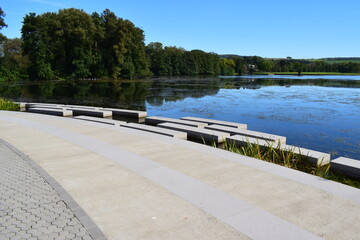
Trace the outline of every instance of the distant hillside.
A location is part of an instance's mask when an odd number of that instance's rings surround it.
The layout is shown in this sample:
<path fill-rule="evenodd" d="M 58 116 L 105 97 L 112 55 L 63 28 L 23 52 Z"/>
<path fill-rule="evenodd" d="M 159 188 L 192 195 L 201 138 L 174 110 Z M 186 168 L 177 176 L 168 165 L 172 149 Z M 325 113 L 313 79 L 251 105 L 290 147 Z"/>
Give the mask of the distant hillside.
<path fill-rule="evenodd" d="M 318 60 L 321 60 L 326 61 L 328 63 L 338 63 L 349 62 L 360 63 L 360 57 L 351 57 L 347 58 L 341 57 L 337 57 L 335 58 L 322 58 Z"/>
<path fill-rule="evenodd" d="M 220 58 L 231 58 L 242 57 L 244 57 L 239 55 L 233 54 L 222 54 L 224 55 L 219 55 Z"/>
<path fill-rule="evenodd" d="M 316 58 L 310 59 L 298 59 L 289 57 L 283 58 L 264 58 L 262 59 L 271 60 L 293 60 L 312 61 L 310 62 L 317 61 L 324 61 L 328 63 L 340 63 L 349 62 L 360 63 L 360 57 L 340 57 L 324 58 L 314 59 Z M 234 54 L 221 54 L 223 55 L 218 55 L 222 58 L 229 58 L 246 57 L 250 57 L 248 56 L 242 56 Z"/>

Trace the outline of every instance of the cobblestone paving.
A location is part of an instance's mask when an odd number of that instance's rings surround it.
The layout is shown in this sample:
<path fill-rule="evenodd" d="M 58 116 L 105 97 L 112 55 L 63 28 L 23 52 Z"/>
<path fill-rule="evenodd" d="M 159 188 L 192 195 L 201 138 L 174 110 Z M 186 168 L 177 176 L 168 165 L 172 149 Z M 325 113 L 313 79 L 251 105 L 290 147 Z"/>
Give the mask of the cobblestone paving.
<path fill-rule="evenodd" d="M 23 159 L 7 147 L 0 143 L 0 240 L 11 239 L 11 240 L 20 239 L 26 239 L 30 240 L 37 239 L 58 239 L 68 239 L 85 240 L 92 239 L 82 224 L 51 186 Z"/>

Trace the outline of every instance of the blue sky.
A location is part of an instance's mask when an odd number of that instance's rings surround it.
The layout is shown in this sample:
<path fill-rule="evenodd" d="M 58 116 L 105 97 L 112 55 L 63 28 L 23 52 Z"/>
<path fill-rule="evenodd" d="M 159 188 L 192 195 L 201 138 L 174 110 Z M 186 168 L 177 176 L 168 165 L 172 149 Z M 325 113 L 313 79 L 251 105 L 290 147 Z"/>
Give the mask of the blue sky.
<path fill-rule="evenodd" d="M 130 20 L 145 31 L 146 43 L 158 41 L 167 46 L 175 46 L 182 47 L 188 50 L 199 49 L 220 54 L 257 55 L 264 57 L 318 58 L 325 57 L 360 57 L 360 16 L 359 12 L 360 6 L 359 0 L 267 0 L 182 0 L 178 1 L 166 0 L 53 0 L 1 0 L 0 6 L 6 13 L 5 22 L 10 26 L 2 30 L 3 34 L 10 38 L 20 37 L 21 22 L 26 13 L 33 12 L 39 14 L 50 11 L 55 12 L 60 9 L 72 7 L 82 9 L 88 13 L 101 12 L 107 8 L 114 12 L 117 16 Z"/>

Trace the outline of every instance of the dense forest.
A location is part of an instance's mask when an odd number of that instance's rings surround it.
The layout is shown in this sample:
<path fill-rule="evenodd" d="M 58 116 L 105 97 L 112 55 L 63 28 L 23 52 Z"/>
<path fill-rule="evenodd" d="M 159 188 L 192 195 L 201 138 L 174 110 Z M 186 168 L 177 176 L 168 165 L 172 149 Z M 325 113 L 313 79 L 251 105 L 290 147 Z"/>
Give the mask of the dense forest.
<path fill-rule="evenodd" d="M 88 14 L 82 10 L 72 8 L 60 10 L 56 13 L 50 12 L 39 15 L 31 12 L 24 17 L 21 32 L 21 38 L 9 39 L 0 33 L 0 81 L 29 80 L 68 79 L 94 78 L 127 79 L 150 76 L 197 75 L 230 75 L 261 72 L 323 72 L 360 73 L 360 63 L 339 61 L 331 62 L 324 60 L 267 59 L 256 56 L 238 56 L 234 55 L 220 56 L 215 53 L 209 53 L 199 50 L 188 51 L 182 48 L 163 46 L 159 41 L 145 45 L 145 36 L 143 30 L 137 27 L 130 21 L 117 17 L 114 13 L 107 9 L 101 13 Z M 0 7 L 0 30 L 7 26 L 5 22 L 5 14 Z"/>

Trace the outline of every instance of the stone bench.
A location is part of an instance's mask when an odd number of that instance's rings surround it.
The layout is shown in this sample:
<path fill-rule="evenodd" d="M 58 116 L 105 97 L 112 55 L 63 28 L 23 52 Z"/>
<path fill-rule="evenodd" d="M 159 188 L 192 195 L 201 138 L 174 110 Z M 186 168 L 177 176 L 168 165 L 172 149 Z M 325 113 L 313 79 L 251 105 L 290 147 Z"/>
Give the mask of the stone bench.
<path fill-rule="evenodd" d="M 108 108 L 104 108 L 103 110 L 107 111 L 111 111 L 114 116 L 121 116 L 130 117 L 139 118 L 143 118 L 147 117 L 147 112 L 143 111 L 131 110 L 124 109 Z"/>
<path fill-rule="evenodd" d="M 223 121 L 219 120 L 207 119 L 203 118 L 189 117 L 182 117 L 181 119 L 183 120 L 192 121 L 209 124 L 214 124 L 229 127 L 243 129 L 247 129 L 247 125 L 245 124 L 238 123 L 232 122 Z"/>
<path fill-rule="evenodd" d="M 152 126 L 141 124 L 132 123 L 128 123 L 128 124 L 121 125 L 119 126 L 124 127 L 139 130 L 154 133 L 158 134 L 186 140 L 187 138 L 187 133 L 179 131 L 172 130 L 164 128 Z"/>
<path fill-rule="evenodd" d="M 65 109 L 73 111 L 73 114 L 76 115 L 82 115 L 98 117 L 112 117 L 112 112 L 110 111 L 97 110 L 93 109 L 77 108 L 67 108 Z"/>
<path fill-rule="evenodd" d="M 114 120 L 112 119 L 102 118 L 87 116 L 77 116 L 73 118 L 75 119 L 82 120 L 105 124 L 117 126 L 124 125 L 127 123 L 123 121 Z"/>
<path fill-rule="evenodd" d="M 231 127 L 228 127 L 220 125 L 208 125 L 210 126 L 205 126 L 205 129 L 209 129 L 219 131 L 230 133 L 230 135 L 241 135 L 269 141 L 271 141 L 282 144 L 286 144 L 286 137 L 271 134 L 254 131 L 243 129 Z"/>
<path fill-rule="evenodd" d="M 31 108 L 64 108 L 60 106 L 62 105 L 57 104 L 54 104 L 40 103 L 25 103 L 25 107 L 26 109 Z"/>
<path fill-rule="evenodd" d="M 186 132 L 188 136 L 188 138 L 192 138 L 198 140 L 209 142 L 221 143 L 225 141 L 227 136 L 228 138 L 231 134 L 227 133 L 201 128 L 184 125 L 172 123 L 161 123 L 156 126 L 158 126 L 164 128 L 180 131 Z"/>
<path fill-rule="evenodd" d="M 360 179 L 360 161 L 358 160 L 343 157 L 339 157 L 331 161 L 331 170 L 345 174 L 345 175 L 359 179 Z"/>
<path fill-rule="evenodd" d="M 67 117 L 73 116 L 73 112 L 70 110 L 66 110 L 59 108 L 59 109 L 41 108 L 30 108 L 29 107 L 28 112 L 34 113 L 38 113 L 51 115 Z"/>
<path fill-rule="evenodd" d="M 305 156 L 313 163 L 320 166 L 330 163 L 330 154 L 325 153 L 298 147 L 289 145 L 279 145 L 278 143 L 250 137 L 238 135 L 234 135 L 234 136 L 227 137 L 226 141 L 229 145 L 233 143 L 238 146 L 246 146 L 250 143 L 251 144 L 257 144 L 261 147 L 269 148 L 270 147 L 276 148 L 280 146 L 281 150 L 290 152 L 291 151 L 299 155 Z"/>
<path fill-rule="evenodd" d="M 61 107 L 68 108 L 82 109 L 97 110 L 103 110 L 103 108 L 101 107 L 88 106 L 78 105 L 60 105 Z"/>
<path fill-rule="evenodd" d="M 152 116 L 154 117 L 149 117 L 145 118 L 145 124 L 152 125 L 157 125 L 161 123 L 171 123 L 183 125 L 193 127 L 203 128 L 208 125 L 206 123 L 202 123 L 190 121 L 175 119 L 171 118 Z"/>

